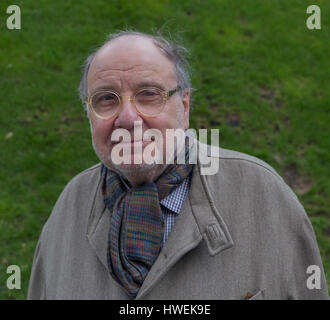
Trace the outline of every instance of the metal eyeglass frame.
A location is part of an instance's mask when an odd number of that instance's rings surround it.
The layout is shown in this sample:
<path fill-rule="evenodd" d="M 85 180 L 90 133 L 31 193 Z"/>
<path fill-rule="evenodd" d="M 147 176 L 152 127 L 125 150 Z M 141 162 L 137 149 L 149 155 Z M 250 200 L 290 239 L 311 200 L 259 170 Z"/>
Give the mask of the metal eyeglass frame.
<path fill-rule="evenodd" d="M 120 111 L 122 107 L 123 102 L 122 98 L 126 96 L 120 96 L 117 92 L 110 90 L 102 90 L 96 92 L 92 95 L 88 96 L 86 99 L 86 103 L 88 104 L 90 111 L 94 113 L 96 117 L 97 117 L 104 120 L 108 120 L 115 117 Z M 96 113 L 92 105 L 92 100 L 94 96 L 101 92 L 109 92 L 116 95 L 119 99 L 120 103 L 118 110 L 112 115 L 108 117 L 103 117 Z M 158 116 L 163 110 L 169 98 L 175 93 L 181 90 L 182 88 L 178 85 L 175 89 L 167 91 L 162 90 L 158 88 L 155 89 L 161 91 L 163 98 L 163 104 L 162 108 L 157 114 L 153 115 L 147 115 L 139 111 L 135 103 L 135 96 L 142 91 L 149 88 L 143 88 L 134 94 L 134 96 L 128 96 L 129 98 L 128 100 L 132 103 L 136 111 L 139 115 L 147 118 L 152 117 Z M 149 87 L 151 88 L 155 88 L 155 87 Z"/>

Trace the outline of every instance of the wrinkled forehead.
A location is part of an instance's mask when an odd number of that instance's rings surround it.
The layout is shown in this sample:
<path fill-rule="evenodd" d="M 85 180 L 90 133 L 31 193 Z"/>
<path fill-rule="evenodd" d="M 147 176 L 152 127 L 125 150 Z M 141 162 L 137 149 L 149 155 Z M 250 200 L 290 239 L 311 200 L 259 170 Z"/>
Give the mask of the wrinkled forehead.
<path fill-rule="evenodd" d="M 96 78 L 100 78 L 100 75 L 107 74 L 115 76 L 123 73 L 142 74 L 153 74 L 160 78 L 167 80 L 176 79 L 174 64 L 169 60 L 161 49 L 155 45 L 151 39 L 140 36 L 122 36 L 122 37 L 115 39 L 101 47 L 95 56 L 90 66 L 88 77 L 88 83 L 92 82 Z"/>

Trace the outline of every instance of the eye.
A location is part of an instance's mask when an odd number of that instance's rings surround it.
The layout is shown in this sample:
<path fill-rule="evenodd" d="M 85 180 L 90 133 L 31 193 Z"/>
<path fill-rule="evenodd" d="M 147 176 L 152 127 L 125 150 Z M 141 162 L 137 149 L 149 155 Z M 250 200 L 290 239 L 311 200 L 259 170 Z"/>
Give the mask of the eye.
<path fill-rule="evenodd" d="M 148 97 L 152 97 L 158 94 L 160 94 L 154 90 L 144 90 L 140 92 L 139 95 L 141 96 Z"/>
<path fill-rule="evenodd" d="M 99 101 L 114 101 L 112 100 L 116 99 L 116 96 L 113 94 L 104 94 L 99 97 Z"/>
<path fill-rule="evenodd" d="M 152 88 L 146 88 L 148 89 L 144 89 L 137 93 L 136 97 L 138 101 L 153 101 L 154 99 L 158 99 L 161 97 L 161 93 L 158 89 Z"/>
<path fill-rule="evenodd" d="M 96 106 L 107 106 L 117 104 L 119 101 L 118 97 L 113 93 L 109 92 L 99 92 L 101 93 L 97 93 L 93 98 L 93 104 Z"/>

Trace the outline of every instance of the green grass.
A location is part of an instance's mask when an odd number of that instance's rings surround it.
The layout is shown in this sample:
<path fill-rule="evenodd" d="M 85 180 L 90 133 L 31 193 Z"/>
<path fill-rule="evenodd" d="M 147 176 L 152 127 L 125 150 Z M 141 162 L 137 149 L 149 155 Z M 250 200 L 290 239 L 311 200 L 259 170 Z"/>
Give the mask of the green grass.
<path fill-rule="evenodd" d="M 107 34 L 124 28 L 131 28 L 146 32 L 161 30 L 163 34 L 181 40 L 191 52 L 192 82 L 194 88 L 193 111 L 191 115 L 191 128 L 220 128 L 220 140 L 221 146 L 257 156 L 269 163 L 283 176 L 297 194 L 309 215 L 313 224 L 322 256 L 327 279 L 330 286 L 330 131 L 329 48 L 330 26 L 330 2 L 325 0 L 318 0 L 322 15 L 322 29 L 311 31 L 306 28 L 306 9 L 310 2 L 305 0 L 193 1 L 114 1 L 98 0 L 91 2 L 76 0 L 51 0 L 28 1 L 16 0 L 15 4 L 20 6 L 22 15 L 22 30 L 10 30 L 6 29 L 6 7 L 14 3 L 10 0 L 2 0 L 0 6 L 0 166 L 0 299 L 25 299 L 34 249 L 42 227 L 47 219 L 56 200 L 66 183 L 76 174 L 98 161 L 92 148 L 88 121 L 77 96 L 82 64 L 88 53 L 105 40 Z M 22 271 L 22 290 L 10 290 L 6 289 L 7 267 L 12 264 L 19 265 Z"/>

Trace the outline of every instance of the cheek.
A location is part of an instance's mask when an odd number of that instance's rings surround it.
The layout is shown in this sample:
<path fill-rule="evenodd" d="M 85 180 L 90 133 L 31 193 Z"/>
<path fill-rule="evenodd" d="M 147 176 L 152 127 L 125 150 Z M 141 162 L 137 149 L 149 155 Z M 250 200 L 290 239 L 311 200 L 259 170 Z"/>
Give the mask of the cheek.
<path fill-rule="evenodd" d="M 98 120 L 91 121 L 92 129 L 92 134 L 93 140 L 97 142 L 102 144 L 104 143 L 108 143 L 109 139 L 110 139 L 113 126 L 113 121 L 108 121 L 100 120 L 96 119 Z"/>
<path fill-rule="evenodd" d="M 165 133 L 167 128 L 168 129 L 172 129 L 183 128 L 184 126 L 184 115 L 183 110 L 182 110 L 178 108 L 173 108 L 173 110 L 169 111 L 154 118 L 146 119 L 147 124 L 148 128 L 154 128 L 159 130 Z"/>
<path fill-rule="evenodd" d="M 178 128 L 182 129 L 186 129 L 187 123 L 186 115 L 184 106 L 181 100 L 179 100 L 172 104 L 171 109 L 170 117 L 169 122 L 170 120 L 171 127 L 176 129 Z"/>

